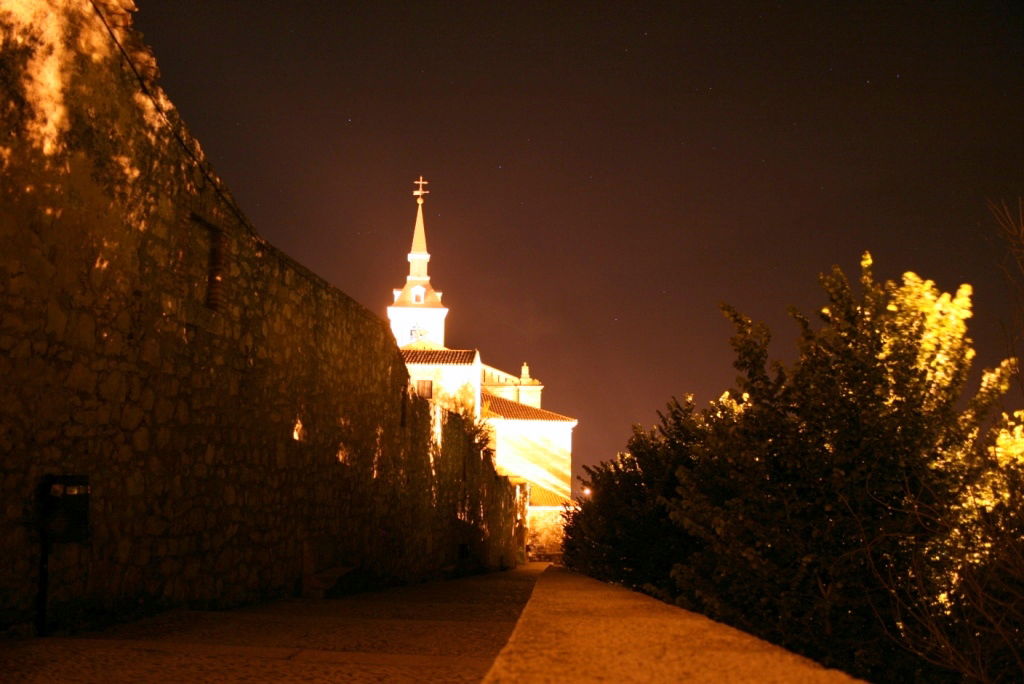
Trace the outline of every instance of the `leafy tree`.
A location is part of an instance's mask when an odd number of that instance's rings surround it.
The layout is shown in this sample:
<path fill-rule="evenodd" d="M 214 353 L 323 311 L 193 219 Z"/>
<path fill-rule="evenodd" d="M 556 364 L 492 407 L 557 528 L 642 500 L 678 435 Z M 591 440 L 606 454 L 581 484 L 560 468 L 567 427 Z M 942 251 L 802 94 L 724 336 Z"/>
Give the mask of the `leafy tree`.
<path fill-rule="evenodd" d="M 891 606 L 901 626 L 901 642 L 912 652 L 974 680 L 988 682 L 1019 681 L 1024 672 L 1024 425 L 1024 411 L 1011 416 L 1004 414 L 980 448 L 965 457 L 980 475 L 961 493 L 961 498 L 927 520 L 940 532 L 916 554 L 914 571 L 910 581 L 892 585 Z"/>
<path fill-rule="evenodd" d="M 894 638 L 900 638 L 904 628 L 891 608 L 892 597 L 925 570 L 938 577 L 949 570 L 948 558 L 936 555 L 922 568 L 922 551 L 945 530 L 937 522 L 977 478 L 966 455 L 974 452 L 984 418 L 1005 386 L 1009 365 L 987 376 L 982 389 L 962 413 L 957 407 L 974 353 L 965 330 L 970 312 L 970 287 L 964 286 L 954 295 L 940 293 L 932 283 L 907 272 L 900 283 L 874 281 L 866 254 L 857 292 L 837 268 L 821 278 L 829 303 L 820 312 L 822 325 L 816 329 L 807 318 L 794 313 L 801 329 L 798 360 L 790 367 L 767 367 L 768 332 L 727 307 L 738 332 L 733 340 L 739 370 L 738 401 L 721 400 L 707 414 L 709 440 L 696 468 L 679 470 L 679 495 L 670 506 L 673 518 L 705 543 L 708 557 L 676 568 L 683 602 L 833 664 L 869 676 L 892 675 L 894 664 L 904 660 Z M 717 573 L 707 576 L 706 565 L 713 565 Z"/>
<path fill-rule="evenodd" d="M 696 540 L 670 521 L 665 505 L 665 497 L 672 494 L 676 485 L 674 472 L 688 457 L 690 445 L 701 437 L 692 402 L 689 397 L 683 404 L 673 399 L 661 417 L 662 429 L 647 432 L 636 426 L 626 452 L 618 455 L 616 459 L 593 466 L 583 466 L 586 473 L 583 484 L 590 493 L 579 500 L 576 507 L 566 511 L 563 548 L 565 564 L 601 579 L 621 583 L 669 601 L 675 590 L 670 575 L 673 565 L 690 553 Z"/>
<path fill-rule="evenodd" d="M 1008 293 L 1011 299 L 1012 307 L 1011 319 L 1008 326 L 1004 331 L 1008 347 L 1011 355 L 1020 359 L 1024 333 L 1024 198 L 1018 198 L 1014 209 L 1006 202 L 990 202 L 989 207 L 996 221 L 1001 239 L 1007 248 L 1007 260 L 1002 264 L 1008 285 Z M 1018 391 L 1024 396 L 1024 364 L 1017 368 L 1015 379 Z"/>
<path fill-rule="evenodd" d="M 1020 615 L 1021 480 L 1024 458 L 1024 439 L 1010 419 L 993 430 L 984 427 L 1014 368 L 1009 362 L 985 374 L 980 391 L 966 403 L 960 400 L 974 353 L 965 326 L 971 314 L 969 285 L 950 295 L 910 272 L 899 281 L 876 282 L 866 254 L 856 287 L 837 269 L 821 277 L 828 300 L 816 325 L 799 313 L 799 356 L 791 366 L 768 363 L 769 331 L 726 306 L 725 313 L 735 324 L 737 387 L 699 413 L 674 401 L 657 432 L 629 444 L 661 465 L 629 469 L 630 456 L 587 472 L 603 500 L 581 506 L 570 520 L 579 549 L 599 540 L 604 575 L 635 585 L 660 585 L 658 578 L 635 576 L 665 566 L 642 565 L 643 548 L 668 547 L 678 554 L 673 571 L 675 601 L 838 667 L 872 679 L 940 678 L 935 664 L 977 679 L 993 679 L 1008 666 L 1020 671 L 1019 625 L 995 617 Z M 639 548 L 622 543 L 628 535 L 608 532 L 618 524 L 629 532 L 656 531 L 658 513 L 665 510 L 685 534 L 668 534 L 668 545 L 652 536 Z M 672 467 L 676 476 L 644 480 L 647 472 L 662 473 Z"/>

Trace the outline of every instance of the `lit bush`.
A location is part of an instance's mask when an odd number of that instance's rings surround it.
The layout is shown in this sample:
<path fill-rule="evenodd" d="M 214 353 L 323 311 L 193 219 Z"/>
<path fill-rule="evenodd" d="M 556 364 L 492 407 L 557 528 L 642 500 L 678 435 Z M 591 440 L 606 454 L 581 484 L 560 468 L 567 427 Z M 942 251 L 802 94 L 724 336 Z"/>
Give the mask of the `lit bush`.
<path fill-rule="evenodd" d="M 701 412 L 673 401 L 655 433 L 635 433 L 630 445 L 656 464 L 629 470 L 630 456 L 588 471 L 596 500 L 570 513 L 566 560 L 581 569 L 634 586 L 656 586 L 678 602 L 835 666 L 872 679 L 938 678 L 952 671 L 985 681 L 1013 671 L 1020 677 L 1021 535 L 1020 477 L 1019 430 L 1009 423 L 986 430 L 986 423 L 1013 370 L 1010 362 L 985 375 L 980 391 L 961 411 L 961 395 L 974 353 L 965 328 L 970 312 L 969 286 L 950 296 L 910 272 L 899 282 L 875 282 L 865 254 L 858 289 L 837 269 L 821 278 L 828 300 L 817 327 L 800 314 L 799 358 L 789 367 L 768 364 L 768 330 L 726 307 L 734 326 L 739 385 Z M 659 536 L 660 516 L 667 515 L 678 528 Z M 665 548 L 676 554 L 674 561 L 647 562 Z M 674 585 L 657 576 L 671 563 Z"/>

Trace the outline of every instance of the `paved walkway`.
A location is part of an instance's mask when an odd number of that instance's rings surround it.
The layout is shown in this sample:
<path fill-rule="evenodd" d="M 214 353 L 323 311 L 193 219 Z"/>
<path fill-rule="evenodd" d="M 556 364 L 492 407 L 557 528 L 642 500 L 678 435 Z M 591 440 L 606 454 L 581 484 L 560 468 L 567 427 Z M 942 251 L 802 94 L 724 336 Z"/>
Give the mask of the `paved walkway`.
<path fill-rule="evenodd" d="M 514 682 L 730 682 L 839 684 L 860 681 L 701 615 L 665 604 L 650 597 L 553 567 L 542 574 L 511 638 L 484 679 L 487 684 Z"/>
<path fill-rule="evenodd" d="M 538 576 L 547 564 L 533 564 L 511 571 L 397 588 L 336 599 L 293 599 L 227 611 L 174 611 L 93 634 L 0 642 L 0 682 L 66 682 L 113 683 L 184 682 L 480 682 L 509 636 Z"/>
<path fill-rule="evenodd" d="M 507 572 L 399 588 L 336 599 L 294 599 L 224 612 L 179 610 L 93 634 L 0 642 L 0 680 L 7 682 L 173 682 L 292 681 L 315 682 L 541 682 L 850 682 L 854 680 L 738 631 L 639 594 L 542 564 L 532 564 Z"/>

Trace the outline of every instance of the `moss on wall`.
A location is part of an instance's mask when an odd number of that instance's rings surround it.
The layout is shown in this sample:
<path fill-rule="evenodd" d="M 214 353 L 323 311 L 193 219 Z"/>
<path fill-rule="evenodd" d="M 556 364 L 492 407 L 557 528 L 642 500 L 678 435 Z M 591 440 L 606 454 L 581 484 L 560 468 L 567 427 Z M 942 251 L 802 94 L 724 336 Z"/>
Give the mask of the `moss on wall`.
<path fill-rule="evenodd" d="M 0 629 L 32 621 L 39 551 L 34 490 L 45 473 L 87 475 L 91 486 L 91 542 L 56 545 L 50 561 L 50 614 L 67 625 L 140 607 L 175 605 L 225 606 L 294 592 L 305 577 L 333 566 L 372 568 L 376 574 L 406 581 L 462 565 L 497 567 L 514 562 L 514 489 L 495 473 L 472 428 L 455 415 L 446 418 L 442 448 L 431 448 L 431 418 L 427 403 L 408 394 L 407 373 L 386 323 L 263 240 L 249 225 L 154 81 L 155 63 L 131 27 L 125 3 L 52 0 L 32 9 L 0 10 L 0 86 L 7 96 L 0 110 L 0 476 L 3 494 L 0 541 L 7 557 L 0 567 Z"/>

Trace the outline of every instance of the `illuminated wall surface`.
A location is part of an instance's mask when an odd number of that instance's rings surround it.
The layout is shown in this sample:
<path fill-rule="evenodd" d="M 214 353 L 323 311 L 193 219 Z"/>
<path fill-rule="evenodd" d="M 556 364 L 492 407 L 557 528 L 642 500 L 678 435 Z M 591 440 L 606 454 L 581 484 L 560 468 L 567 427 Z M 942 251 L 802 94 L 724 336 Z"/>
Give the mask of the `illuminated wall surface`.
<path fill-rule="evenodd" d="M 479 353 L 475 350 L 436 350 L 426 349 L 420 350 L 405 348 L 403 352 L 413 389 L 426 398 L 431 399 L 454 410 L 464 409 L 473 412 L 480 404 L 480 386 L 479 381 L 481 365 Z M 423 381 L 430 382 L 428 386 L 419 383 Z"/>
<path fill-rule="evenodd" d="M 484 418 L 491 427 L 496 466 L 499 472 L 508 475 L 515 483 L 523 479 L 531 486 L 527 520 L 529 552 L 532 556 L 544 558 L 561 555 L 563 505 L 571 502 L 571 466 L 572 432 L 577 423 L 574 419 L 491 395 L 483 394 Z"/>
<path fill-rule="evenodd" d="M 387 324 L 264 241 L 249 227 L 152 77 L 156 68 L 119 1 L 5 2 L 0 5 L 1 59 L 11 97 L 0 111 L 0 477 L 1 488 L 0 631 L 32 624 L 40 549 L 35 488 L 45 474 L 74 474 L 89 478 L 89 543 L 54 543 L 50 561 L 49 616 L 72 625 L 90 613 L 110 614 L 171 605 L 222 606 L 291 593 L 325 567 L 363 566 L 383 575 L 406 579 L 433 573 L 466 557 L 481 567 L 513 564 L 517 545 L 515 488 L 472 452 L 462 420 L 451 416 L 436 428 L 444 434 L 443 446 L 432 453 L 428 403 L 410 395 L 406 368 Z"/>
<path fill-rule="evenodd" d="M 536 505 L 559 505 L 570 497 L 571 471 L 571 435 L 572 423 L 557 421 L 529 420 L 510 420 L 491 414 L 487 422 L 492 426 L 497 468 L 502 474 L 512 474 L 531 482 L 531 504 Z"/>
<path fill-rule="evenodd" d="M 524 363 L 519 377 L 489 366 L 484 366 L 482 380 L 482 390 L 486 393 L 536 408 L 540 408 L 543 386 L 539 381 L 529 376 L 529 366 Z"/>
<path fill-rule="evenodd" d="M 400 306 L 393 306 L 388 308 L 388 315 L 391 322 L 391 328 L 396 340 L 402 346 L 424 340 L 439 345 L 444 345 L 444 319 L 448 312 L 448 308 L 410 309 L 404 309 Z"/>

